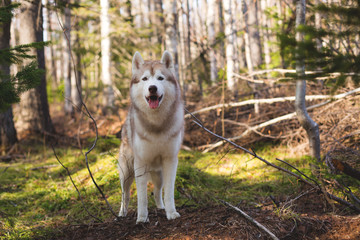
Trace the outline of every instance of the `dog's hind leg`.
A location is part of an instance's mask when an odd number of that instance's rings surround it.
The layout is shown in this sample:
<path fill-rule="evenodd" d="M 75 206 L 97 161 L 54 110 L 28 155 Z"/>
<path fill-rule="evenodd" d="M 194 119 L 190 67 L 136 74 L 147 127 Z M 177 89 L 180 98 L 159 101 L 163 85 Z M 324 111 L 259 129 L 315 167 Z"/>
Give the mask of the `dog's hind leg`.
<path fill-rule="evenodd" d="M 151 172 L 151 178 L 154 185 L 154 195 L 155 201 L 157 208 L 161 209 L 165 209 L 162 197 L 162 193 L 163 181 L 162 171 L 153 171 L 155 172 Z"/>

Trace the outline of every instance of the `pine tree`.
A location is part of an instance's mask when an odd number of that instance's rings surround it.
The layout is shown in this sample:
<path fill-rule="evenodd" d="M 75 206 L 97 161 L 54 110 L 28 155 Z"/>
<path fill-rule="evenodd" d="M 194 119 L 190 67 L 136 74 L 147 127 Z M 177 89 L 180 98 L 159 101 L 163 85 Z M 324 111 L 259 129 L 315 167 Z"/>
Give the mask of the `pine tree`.
<path fill-rule="evenodd" d="M 18 4 L 11 4 L 10 0 L 1 2 L 0 7 L 0 144 L 4 147 L 14 144 L 17 141 L 16 132 L 14 125 L 11 104 L 16 103 L 20 101 L 20 94 L 39 85 L 41 78 L 45 71 L 38 69 L 37 61 L 32 61 L 20 69 L 15 76 L 10 75 L 10 65 L 15 64 L 20 64 L 25 59 L 33 60 L 35 57 L 28 54 L 31 49 L 36 49 L 43 48 L 47 43 L 41 42 L 21 45 L 11 48 L 9 44 L 10 38 L 10 24 L 13 16 L 12 11 L 20 5 Z"/>

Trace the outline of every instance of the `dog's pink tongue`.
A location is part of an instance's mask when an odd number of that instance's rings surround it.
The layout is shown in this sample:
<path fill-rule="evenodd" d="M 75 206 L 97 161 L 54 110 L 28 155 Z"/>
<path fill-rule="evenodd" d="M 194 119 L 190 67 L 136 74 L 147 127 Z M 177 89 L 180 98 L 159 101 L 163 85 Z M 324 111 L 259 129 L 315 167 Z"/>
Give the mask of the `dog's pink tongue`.
<path fill-rule="evenodd" d="M 150 99 L 149 104 L 150 108 L 152 109 L 156 109 L 159 105 L 159 99 L 153 100 Z"/>

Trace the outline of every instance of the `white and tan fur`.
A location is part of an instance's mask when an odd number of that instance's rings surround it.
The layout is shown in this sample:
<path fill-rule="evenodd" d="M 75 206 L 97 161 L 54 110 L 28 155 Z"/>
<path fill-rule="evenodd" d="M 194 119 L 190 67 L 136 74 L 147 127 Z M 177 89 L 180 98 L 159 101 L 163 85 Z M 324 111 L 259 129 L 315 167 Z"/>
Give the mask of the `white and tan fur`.
<path fill-rule="evenodd" d="M 131 105 L 128 114 L 127 118 L 122 130 L 122 143 L 120 147 L 120 152 L 118 164 L 122 191 L 122 198 L 119 216 L 126 216 L 130 197 L 130 186 L 135 178 L 137 190 L 138 210 L 137 223 L 148 221 L 148 215 L 147 184 L 148 180 L 152 180 L 154 187 L 154 195 L 157 208 L 165 209 L 167 218 L 172 219 L 178 218 L 181 215 L 175 210 L 174 193 L 174 189 L 178 160 L 177 156 L 180 149 L 183 137 L 184 119 L 183 105 L 179 83 L 176 77 L 172 56 L 168 51 L 165 51 L 160 61 L 144 61 L 140 54 L 136 52 L 133 57 L 132 66 L 132 78 L 130 90 Z M 162 196 L 162 189 L 164 189 L 164 202 Z"/>

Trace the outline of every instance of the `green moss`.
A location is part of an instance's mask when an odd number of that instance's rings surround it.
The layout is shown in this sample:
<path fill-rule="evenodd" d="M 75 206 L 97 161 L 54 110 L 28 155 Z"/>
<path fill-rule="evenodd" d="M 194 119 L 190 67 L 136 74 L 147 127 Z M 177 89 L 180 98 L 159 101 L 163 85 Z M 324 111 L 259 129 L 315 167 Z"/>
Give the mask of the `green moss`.
<path fill-rule="evenodd" d="M 84 210 L 78 195 L 70 181 L 66 171 L 58 163 L 51 150 L 39 145 L 29 147 L 32 151 L 28 158 L 7 163 L 0 162 L 0 239 L 46 239 L 47 234 L 58 231 L 53 226 L 57 224 L 82 223 L 93 220 Z M 241 204 L 258 204 L 270 195 L 277 196 L 285 196 L 293 193 L 301 187 L 297 180 L 268 166 L 249 155 L 235 151 L 228 153 L 206 153 L 181 151 L 179 155 L 179 162 L 175 190 L 175 197 L 177 206 L 197 207 L 217 204 L 219 199 Z M 116 166 L 118 144 L 117 140 L 112 139 L 89 154 L 89 165 L 95 179 L 106 195 L 115 212 L 119 210 L 121 197 L 120 183 Z M 108 219 L 112 216 L 98 191 L 92 182 L 85 164 L 84 156 L 78 149 L 66 148 L 55 149 L 61 161 L 69 170 L 74 181 L 81 193 L 85 203 L 91 213 L 102 219 Z M 298 167 L 308 175 L 313 177 L 309 163 L 314 163 L 312 159 L 304 158 L 285 159 L 284 149 L 275 148 L 270 145 L 255 147 L 257 154 L 272 162 L 287 168 L 288 167 L 274 159 L 278 157 L 284 159 Z M 130 208 L 136 209 L 136 185 L 132 184 Z M 149 208 L 156 208 L 151 192 L 154 187 L 149 183 Z M 349 186 L 356 191 L 356 184 Z M 321 170 L 324 176 L 329 173 Z M 319 169 L 325 169 L 323 165 Z"/>

